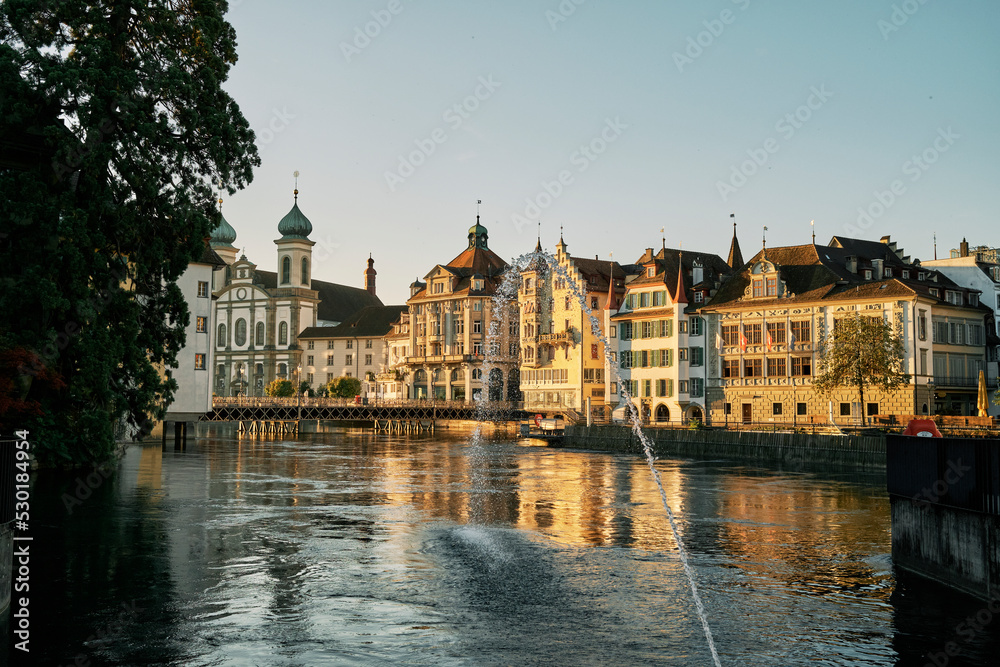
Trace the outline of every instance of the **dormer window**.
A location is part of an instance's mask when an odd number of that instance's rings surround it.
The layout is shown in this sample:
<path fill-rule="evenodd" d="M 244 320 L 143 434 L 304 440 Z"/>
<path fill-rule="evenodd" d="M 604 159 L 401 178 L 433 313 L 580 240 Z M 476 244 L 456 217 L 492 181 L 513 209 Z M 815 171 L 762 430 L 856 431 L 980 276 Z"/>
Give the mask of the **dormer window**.
<path fill-rule="evenodd" d="M 477 279 L 473 280 L 473 290 L 478 291 L 482 291 L 483 287 L 483 281 L 480 279 Z"/>
<path fill-rule="evenodd" d="M 888 267 L 887 266 L 884 270 L 884 277 L 889 278 L 891 278 L 893 274 L 892 273 L 892 268 Z"/>
<path fill-rule="evenodd" d="M 923 272 L 919 272 L 918 275 L 918 280 L 922 281 L 925 280 L 926 274 Z"/>
<path fill-rule="evenodd" d="M 656 272 L 655 267 L 651 266 L 647 268 L 647 277 L 654 277 Z"/>
<path fill-rule="evenodd" d="M 704 292 L 697 290 L 693 292 L 693 299 L 694 303 L 704 303 Z"/>
<path fill-rule="evenodd" d="M 871 280 L 872 278 L 872 270 L 866 268 L 863 272 L 863 276 L 865 280 Z"/>
<path fill-rule="evenodd" d="M 937 297 L 941 296 L 938 288 L 931 288 L 929 293 L 933 296 Z"/>
<path fill-rule="evenodd" d="M 905 279 L 909 279 L 910 275 L 910 274 L 909 270 L 902 270 L 902 278 Z"/>

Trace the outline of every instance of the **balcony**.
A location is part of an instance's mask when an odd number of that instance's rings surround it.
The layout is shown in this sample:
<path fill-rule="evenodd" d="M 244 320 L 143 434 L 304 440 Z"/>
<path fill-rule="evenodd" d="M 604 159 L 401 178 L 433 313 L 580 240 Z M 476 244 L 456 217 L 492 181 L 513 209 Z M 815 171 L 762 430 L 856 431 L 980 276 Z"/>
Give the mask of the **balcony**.
<path fill-rule="evenodd" d="M 573 344 L 575 341 L 574 335 L 572 331 L 563 331 L 563 332 L 552 334 L 542 334 L 537 337 L 538 342 L 543 343 L 564 343 Z"/>
<path fill-rule="evenodd" d="M 934 375 L 932 383 L 935 387 L 942 388 L 959 388 L 974 389 L 978 387 L 979 379 L 978 375 L 972 376 L 940 376 Z M 987 380 L 987 389 L 992 392 L 996 387 L 996 381 Z"/>

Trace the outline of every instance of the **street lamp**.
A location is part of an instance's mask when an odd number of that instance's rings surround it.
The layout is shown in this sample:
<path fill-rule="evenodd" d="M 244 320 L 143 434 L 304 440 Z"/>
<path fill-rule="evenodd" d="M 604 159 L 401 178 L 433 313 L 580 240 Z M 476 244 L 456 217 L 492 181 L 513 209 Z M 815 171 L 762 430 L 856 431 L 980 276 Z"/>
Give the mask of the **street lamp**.
<path fill-rule="evenodd" d="M 298 383 L 297 394 L 297 419 L 301 422 L 301 399 L 302 395 L 301 388 L 301 375 L 302 367 L 300 364 L 297 368 L 297 379 Z"/>

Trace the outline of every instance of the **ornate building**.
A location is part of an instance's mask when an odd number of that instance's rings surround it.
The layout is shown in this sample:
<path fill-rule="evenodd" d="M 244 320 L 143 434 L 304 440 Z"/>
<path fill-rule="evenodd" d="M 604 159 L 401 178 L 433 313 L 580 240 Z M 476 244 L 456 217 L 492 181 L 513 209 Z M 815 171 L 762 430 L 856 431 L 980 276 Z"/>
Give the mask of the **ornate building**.
<path fill-rule="evenodd" d="M 985 363 L 984 317 L 992 311 L 978 304 L 978 291 L 961 287 L 936 270 L 911 260 L 885 236 L 880 242 L 834 237 L 828 245 L 805 245 L 762 249 L 699 310 L 706 316 L 708 338 L 715 341 L 708 354 L 709 371 L 708 404 L 710 422 L 801 423 L 835 421 L 847 423 L 876 415 L 924 415 L 945 412 L 975 414 L 975 384 L 973 380 Z M 841 388 L 826 396 L 814 390 L 812 383 L 820 355 L 817 343 L 822 332 L 832 330 L 837 320 L 857 314 L 880 317 L 896 325 L 905 345 L 904 369 L 912 381 L 893 392 L 868 391 L 865 406 L 857 406 L 857 392 Z"/>
<path fill-rule="evenodd" d="M 565 241 L 561 237 L 554 256 L 561 271 L 552 270 L 543 259 L 534 260 L 522 273 L 518 298 L 520 310 L 521 384 L 526 410 L 547 414 L 569 410 L 584 412 L 588 403 L 596 416 L 610 416 L 610 409 L 617 401 L 617 385 L 612 379 L 603 341 L 594 333 L 590 317 L 581 304 L 577 294 L 581 295 L 600 326 L 602 337 L 608 334 L 607 310 L 616 306 L 625 289 L 626 272 L 617 262 L 569 256 Z M 539 240 L 536 251 L 542 250 Z"/>
<path fill-rule="evenodd" d="M 493 306 L 493 297 L 500 286 L 507 263 L 488 248 L 488 230 L 480 224 L 478 215 L 477 222 L 468 232 L 468 247 L 450 262 L 436 265 L 423 279 L 412 283 L 409 301 L 409 353 L 398 369 L 405 374 L 408 397 L 471 401 L 480 396 L 484 387 L 489 386 L 488 400 L 516 400 L 519 392 L 517 333 L 517 303 L 496 310 Z M 489 377 L 484 379 L 484 363 L 488 351 L 490 362 Z M 489 335 L 492 324 L 494 335 Z"/>
<path fill-rule="evenodd" d="M 216 324 L 214 386 L 216 395 L 263 395 L 266 385 L 274 379 L 298 380 L 297 370 L 301 362 L 298 335 L 308 327 L 337 325 L 365 306 L 383 306 L 374 292 L 374 269 L 370 258 L 366 277 L 370 289 L 362 289 L 316 280 L 312 276 L 312 224 L 297 206 L 297 188 L 293 206 L 277 225 L 279 237 L 276 241 L 278 272 L 262 271 L 243 254 L 237 260 L 236 231 L 224 218 L 211 236 L 211 246 L 227 264 L 214 272 L 213 281 L 216 309 Z"/>

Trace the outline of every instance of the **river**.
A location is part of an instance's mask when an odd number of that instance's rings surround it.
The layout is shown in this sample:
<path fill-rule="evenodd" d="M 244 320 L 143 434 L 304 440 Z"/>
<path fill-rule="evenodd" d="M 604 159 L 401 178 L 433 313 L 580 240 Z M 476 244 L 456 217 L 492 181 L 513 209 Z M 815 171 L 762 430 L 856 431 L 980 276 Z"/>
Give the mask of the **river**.
<path fill-rule="evenodd" d="M 31 664 L 50 665 L 710 665 L 712 661 L 660 498 L 645 462 L 637 458 L 500 441 L 479 442 L 466 433 L 405 436 L 332 429 L 287 440 L 246 438 L 217 427 L 179 451 L 152 446 L 131 446 L 116 473 L 89 490 L 72 475 L 38 474 L 32 490 Z M 889 505 L 881 475 L 758 468 L 726 461 L 663 460 L 656 462 L 691 560 L 723 666 L 830 665 L 976 665 L 1000 664 L 1000 619 L 972 629 L 962 621 L 986 604 L 919 581 L 897 578 L 890 557 Z M 949 641 L 961 652 L 948 656 Z"/>

